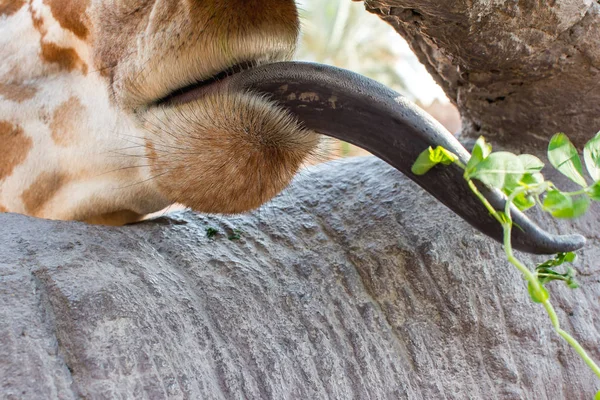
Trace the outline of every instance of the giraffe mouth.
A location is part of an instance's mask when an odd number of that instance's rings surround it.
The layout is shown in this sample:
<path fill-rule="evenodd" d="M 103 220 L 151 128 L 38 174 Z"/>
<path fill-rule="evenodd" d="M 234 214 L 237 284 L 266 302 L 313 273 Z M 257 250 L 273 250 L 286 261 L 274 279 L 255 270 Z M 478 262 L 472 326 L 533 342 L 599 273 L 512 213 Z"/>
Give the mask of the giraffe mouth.
<path fill-rule="evenodd" d="M 217 89 L 231 76 L 258 66 L 264 64 L 261 60 L 255 59 L 234 64 L 207 78 L 177 89 L 157 100 L 152 104 L 157 106 L 162 105 L 169 106 L 184 103 L 195 100 Z"/>
<path fill-rule="evenodd" d="M 209 77 L 175 90 L 158 100 L 153 105 L 173 106 L 193 101 L 213 92 L 226 90 L 252 92 L 270 99 L 276 104 L 296 117 L 308 129 L 349 142 L 369 151 L 405 174 L 474 227 L 497 241 L 502 242 L 503 236 L 502 228 L 470 190 L 463 178 L 463 170 L 456 166 L 436 167 L 423 176 L 414 175 L 411 171 L 412 164 L 423 150 L 440 145 L 459 156 L 460 160 L 466 164 L 469 157 L 468 151 L 444 128 L 430 116 L 392 90 L 374 81 L 354 73 L 333 67 L 311 63 L 287 62 L 274 62 L 253 60 L 232 65 Z M 552 235 L 543 230 L 515 208 L 512 212 L 515 225 L 522 229 L 513 229 L 513 245 L 515 249 L 532 253 L 545 254 L 572 251 L 585 245 L 585 238 L 579 235 Z M 498 210 L 504 209 L 505 198 L 499 191 L 480 189 L 491 204 Z"/>

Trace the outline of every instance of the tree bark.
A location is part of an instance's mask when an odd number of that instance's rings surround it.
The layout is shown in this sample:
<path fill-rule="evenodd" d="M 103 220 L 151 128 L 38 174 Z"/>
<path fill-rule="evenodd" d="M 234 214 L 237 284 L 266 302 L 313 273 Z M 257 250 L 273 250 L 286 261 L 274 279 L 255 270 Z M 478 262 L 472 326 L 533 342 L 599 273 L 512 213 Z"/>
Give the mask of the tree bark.
<path fill-rule="evenodd" d="M 415 53 L 460 112 L 463 125 L 460 137 L 467 144 L 483 134 L 494 146 L 518 153 L 527 152 L 546 160 L 546 151 L 550 137 L 558 132 L 566 132 L 579 149 L 600 129 L 600 0 L 568 0 L 541 2 L 521 1 L 456 0 L 444 1 L 418 0 L 365 0 L 367 10 L 376 14 L 389 23 L 406 39 Z M 534 219 L 554 232 L 580 232 L 588 238 L 588 244 L 580 253 L 580 272 L 598 274 L 597 262 L 600 258 L 600 208 L 594 203 L 586 215 L 576 220 L 554 220 L 538 212 L 533 212 Z M 545 176 L 564 189 L 578 190 L 568 179 L 551 169 L 544 169 Z M 592 293 L 600 290 L 599 279 L 586 280 L 590 286 L 585 291 Z M 590 323 L 598 327 L 598 309 L 587 310 Z M 593 353 L 599 348 L 598 340 L 586 340 Z M 549 398 L 563 398 L 566 394 L 548 394 Z"/>
<path fill-rule="evenodd" d="M 520 275 L 504 261 L 501 247 L 471 228 L 402 175 L 372 157 L 321 165 L 294 182 L 291 189 L 251 216 L 209 217 L 187 212 L 131 226 L 112 228 L 69 222 L 52 222 L 10 214 L 0 214 L 0 384 L 3 398 L 36 399 L 46 398 L 253 399 L 591 399 L 599 384 L 585 365 L 553 331 L 541 307 L 530 302 Z M 551 288 L 562 324 L 599 360 L 598 280 L 590 267 L 582 267 L 582 289 L 573 292 L 557 284 Z M 220 231 L 212 240 L 205 235 L 208 226 Z M 241 229 L 240 240 L 228 240 L 234 229 Z"/>
<path fill-rule="evenodd" d="M 418 0 L 365 0 L 367 9 L 387 21 L 406 39 L 420 60 L 457 106 L 462 116 L 464 137 L 473 138 L 483 135 L 492 141 L 507 147 L 539 151 L 547 146 L 548 139 L 557 132 L 566 132 L 580 147 L 600 129 L 600 3 L 596 0 L 525 1 L 453 0 L 446 1 Z"/>

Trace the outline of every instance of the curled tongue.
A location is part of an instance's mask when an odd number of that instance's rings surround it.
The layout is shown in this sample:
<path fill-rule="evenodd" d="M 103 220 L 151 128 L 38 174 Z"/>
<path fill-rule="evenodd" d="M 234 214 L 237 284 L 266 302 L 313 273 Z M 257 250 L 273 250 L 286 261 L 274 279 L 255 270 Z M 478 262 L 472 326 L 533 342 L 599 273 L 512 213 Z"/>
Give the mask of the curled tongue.
<path fill-rule="evenodd" d="M 297 116 L 306 127 L 322 134 L 349 142 L 369 151 L 405 174 L 473 226 L 490 237 L 502 242 L 502 228 L 470 190 L 463 178 L 463 171 L 456 165 L 436 167 L 423 176 L 412 175 L 411 167 L 419 154 L 430 146 L 435 147 L 440 145 L 458 155 L 463 163 L 467 162 L 470 154 L 453 136 L 430 116 L 392 90 L 374 81 L 357 74 L 330 66 L 309 63 L 286 62 L 266 65 L 235 74 L 228 79 L 228 86 L 237 89 L 244 89 L 264 93 Z M 547 254 L 570 251 L 580 248 L 585 244 L 585 238 L 579 235 L 553 235 L 542 230 L 517 209 L 513 209 L 514 227 L 512 241 L 513 247 L 519 250 L 539 254 Z M 505 200 L 500 192 L 481 189 L 485 196 L 496 209 L 504 209 Z"/>

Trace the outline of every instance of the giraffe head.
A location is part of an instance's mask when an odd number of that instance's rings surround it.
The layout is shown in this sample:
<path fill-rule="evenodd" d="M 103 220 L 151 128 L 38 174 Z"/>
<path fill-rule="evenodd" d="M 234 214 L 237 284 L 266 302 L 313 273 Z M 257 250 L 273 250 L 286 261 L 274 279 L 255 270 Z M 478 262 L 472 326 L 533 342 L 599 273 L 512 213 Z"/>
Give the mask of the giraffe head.
<path fill-rule="evenodd" d="M 297 13 L 293 0 L 0 0 L 0 152 L 0 212 L 13 211 L 42 217 L 118 224 L 132 221 L 177 201 L 203 212 L 234 213 L 256 208 L 284 188 L 317 143 L 316 135 L 305 127 L 356 143 L 394 165 L 481 231 L 499 240 L 503 237 L 497 224 L 464 184 L 461 168 L 435 169 L 425 178 L 411 174 L 411 165 L 419 153 L 429 146 L 443 145 L 466 164 L 468 153 L 447 131 L 396 93 L 372 81 L 329 67 L 274 62 L 288 60 L 293 53 L 298 33 Z M 586 243 L 582 236 L 556 237 L 547 234 L 515 210 L 515 223 L 523 229 L 516 232 L 515 248 L 535 252 L 571 251 Z M 504 200 L 495 192 L 485 192 L 492 205 L 502 209 Z"/>
<path fill-rule="evenodd" d="M 220 79 L 237 71 L 276 61 L 287 60 L 293 55 L 298 34 L 298 19 L 294 0 L 179 1 L 175 0 L 111 0 L 92 3 L 89 9 L 94 67 L 104 72 L 113 100 L 118 108 L 136 120 L 145 134 L 146 155 L 159 192 L 171 201 L 179 202 L 203 212 L 231 213 L 242 212 L 259 206 L 285 187 L 317 142 L 315 134 L 303 129 L 293 116 L 261 96 L 243 91 L 207 91 L 203 96 L 186 98 L 186 93 L 203 83 Z"/>
<path fill-rule="evenodd" d="M 317 136 L 300 125 L 296 118 L 263 96 L 242 90 L 208 90 L 201 97 L 185 98 L 191 88 L 223 78 L 235 72 L 267 63 L 288 60 L 294 53 L 299 26 L 294 0 L 29 0 L 0 0 L 0 33 L 8 35 L 6 51 L 0 53 L 7 62 L 0 70 L 0 107 L 0 135 L 10 138 L 23 153 L 0 167 L 0 205 L 10 210 L 51 218 L 104 221 L 104 215 L 145 214 L 177 201 L 202 212 L 235 213 L 256 208 L 285 187 L 317 144 Z M 17 145 L 17 140 L 27 142 L 27 146 Z M 34 107 L 26 116 L 25 107 Z"/>

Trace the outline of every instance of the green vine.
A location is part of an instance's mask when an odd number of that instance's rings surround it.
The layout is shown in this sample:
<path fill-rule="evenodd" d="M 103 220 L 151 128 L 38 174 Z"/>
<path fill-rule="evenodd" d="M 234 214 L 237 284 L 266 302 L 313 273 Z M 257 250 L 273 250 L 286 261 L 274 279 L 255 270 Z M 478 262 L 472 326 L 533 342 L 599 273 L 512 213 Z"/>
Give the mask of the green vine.
<path fill-rule="evenodd" d="M 511 204 L 524 211 L 536 205 L 556 218 L 574 218 L 583 215 L 590 206 L 591 201 L 600 201 L 600 132 L 585 145 L 583 155 L 587 171 L 594 183 L 590 186 L 585 179 L 582 164 L 577 150 L 565 134 L 561 133 L 554 135 L 548 146 L 548 158 L 553 167 L 582 188 L 576 192 L 563 192 L 551 182 L 545 180 L 541 172 L 544 164 L 539 158 L 528 154 L 517 155 L 507 152 L 493 152 L 491 147 L 481 136 L 476 142 L 470 158 L 466 165 L 459 161 L 458 156 L 439 146 L 434 149 L 430 147 L 421 153 L 413 165 L 412 172 L 417 175 L 423 175 L 436 165 L 440 164 L 445 165 L 456 164 L 464 170 L 464 178 L 473 192 L 503 228 L 503 246 L 507 260 L 517 268 L 527 281 L 527 289 L 532 301 L 542 304 L 556 332 L 569 344 L 596 375 L 600 379 L 600 369 L 574 337 L 561 328 L 558 317 L 550 301 L 550 295 L 546 286 L 550 281 L 563 281 L 571 290 L 580 287 L 575 278 L 575 270 L 566 264 L 574 262 L 577 256 L 573 253 L 560 253 L 531 269 L 514 255 L 511 240 L 513 222 L 511 214 Z M 475 183 L 475 179 L 488 187 L 501 190 L 508 198 L 504 210 L 496 210 L 481 193 Z M 600 400 L 600 391 L 595 395 L 595 400 Z"/>

